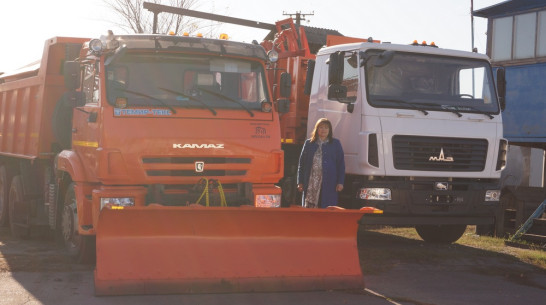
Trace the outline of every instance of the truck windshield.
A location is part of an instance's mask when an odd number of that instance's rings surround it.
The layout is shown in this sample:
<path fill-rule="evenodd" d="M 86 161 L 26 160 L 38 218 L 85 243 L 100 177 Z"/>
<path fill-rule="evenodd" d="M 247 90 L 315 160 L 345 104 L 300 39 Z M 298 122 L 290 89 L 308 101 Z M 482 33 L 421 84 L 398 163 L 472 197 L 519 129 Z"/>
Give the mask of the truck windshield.
<path fill-rule="evenodd" d="M 449 111 L 458 114 L 462 112 L 480 113 L 489 114 L 499 112 L 491 71 L 488 61 L 421 54 L 397 52 L 382 56 L 384 51 L 371 50 L 366 53 L 367 57 L 366 66 L 367 96 L 369 102 L 372 106 L 386 108 L 397 108 L 422 109 L 440 111 Z"/>
<path fill-rule="evenodd" d="M 264 72 L 261 64 L 257 62 L 226 58 L 198 56 L 154 54 L 128 54 L 106 67 L 106 82 L 108 99 L 109 103 L 117 107 L 116 100 L 122 98 L 127 107 L 139 107 L 144 106 L 165 107 L 174 111 L 177 107 L 188 108 L 199 108 L 208 109 L 212 114 L 216 114 L 215 109 L 236 109 L 251 113 L 255 110 L 261 110 L 261 101 L 268 101 Z"/>

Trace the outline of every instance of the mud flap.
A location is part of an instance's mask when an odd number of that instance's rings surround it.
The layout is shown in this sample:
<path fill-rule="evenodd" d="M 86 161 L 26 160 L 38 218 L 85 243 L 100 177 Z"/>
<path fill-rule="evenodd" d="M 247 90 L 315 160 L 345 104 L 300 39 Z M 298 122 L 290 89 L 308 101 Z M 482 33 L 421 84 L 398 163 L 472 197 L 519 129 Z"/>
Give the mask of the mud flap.
<path fill-rule="evenodd" d="M 95 294 L 100 295 L 148 294 L 270 291 L 292 291 L 364 288 L 356 240 L 358 222 L 365 211 L 339 209 L 331 210 L 324 209 L 284 208 L 272 209 L 248 207 L 182 207 L 148 206 L 116 210 L 104 209 L 101 213 L 97 230 L 97 259 L 95 273 Z"/>

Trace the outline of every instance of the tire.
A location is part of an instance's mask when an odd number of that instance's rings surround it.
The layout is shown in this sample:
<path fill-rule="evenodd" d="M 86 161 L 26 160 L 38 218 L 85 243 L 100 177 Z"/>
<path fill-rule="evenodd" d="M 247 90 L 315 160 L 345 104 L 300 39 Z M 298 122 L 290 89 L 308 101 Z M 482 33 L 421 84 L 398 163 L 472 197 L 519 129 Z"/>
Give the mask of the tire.
<path fill-rule="evenodd" d="M 506 192 L 503 190 L 500 197 L 499 208 L 495 215 L 495 223 L 494 227 L 495 233 L 495 237 L 506 238 L 509 232 L 515 232 L 518 228 L 516 222 L 511 222 L 510 219 L 513 218 L 517 218 L 517 199 L 514 194 L 510 192 Z"/>
<path fill-rule="evenodd" d="M 13 177 L 9 193 L 9 213 L 10 225 L 11 231 L 13 236 L 20 239 L 28 239 L 30 236 L 30 224 L 29 219 L 28 208 L 24 204 L 23 186 L 22 183 L 21 176 L 17 176 Z"/>
<path fill-rule="evenodd" d="M 10 182 L 10 178 L 7 169 L 3 164 L 0 168 L 0 227 L 6 227 L 9 223 L 9 202 Z"/>
<path fill-rule="evenodd" d="M 447 244 L 452 243 L 458 240 L 464 233 L 466 229 L 466 225 L 419 225 L 414 227 L 418 234 L 425 242 L 441 244 Z"/>
<path fill-rule="evenodd" d="M 62 213 L 60 231 L 63 243 L 69 254 L 77 263 L 84 264 L 91 264 L 95 263 L 96 253 L 95 238 L 94 236 L 80 235 L 78 232 L 78 219 L 76 198 L 74 188 L 74 183 L 71 183 L 66 192 L 61 213 Z"/>
<path fill-rule="evenodd" d="M 281 185 L 282 193 L 282 197 L 281 206 L 284 207 L 289 207 L 289 206 L 297 204 L 297 193 L 298 193 L 296 185 L 296 181 L 295 177 L 291 176 L 284 178 Z"/>

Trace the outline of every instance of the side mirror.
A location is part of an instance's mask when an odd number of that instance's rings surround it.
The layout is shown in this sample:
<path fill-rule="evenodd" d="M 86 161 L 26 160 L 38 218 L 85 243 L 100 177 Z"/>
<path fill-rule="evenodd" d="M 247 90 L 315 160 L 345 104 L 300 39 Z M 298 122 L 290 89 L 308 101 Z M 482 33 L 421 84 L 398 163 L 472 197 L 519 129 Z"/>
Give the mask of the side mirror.
<path fill-rule="evenodd" d="M 80 88 L 81 82 L 81 68 L 79 62 L 73 61 L 67 61 L 64 63 L 63 70 L 64 80 L 66 89 L 70 91 L 73 91 L 79 88 Z"/>
<path fill-rule="evenodd" d="M 126 45 L 122 45 L 122 46 L 115 50 L 113 54 L 105 60 L 105 66 L 107 66 L 114 62 L 119 58 L 121 57 L 126 53 L 127 49 Z"/>
<path fill-rule="evenodd" d="M 361 67 L 365 66 L 370 57 L 367 53 L 363 51 L 359 51 L 359 56 L 360 60 L 359 67 Z"/>
<path fill-rule="evenodd" d="M 347 87 L 342 85 L 336 84 L 330 84 L 328 88 L 328 99 L 331 100 L 338 100 L 347 98 Z"/>
<path fill-rule="evenodd" d="M 312 83 L 315 66 L 315 60 L 308 60 L 307 64 L 307 68 L 306 79 L 304 87 L 304 94 L 306 95 L 310 95 L 312 86 Z"/>
<path fill-rule="evenodd" d="M 65 93 L 65 102 L 67 107 L 73 108 L 77 107 L 81 107 L 85 105 L 85 97 L 83 92 L 77 91 L 69 91 Z"/>
<path fill-rule="evenodd" d="M 506 84 L 505 69 L 501 67 L 500 66 L 497 70 L 497 87 L 499 102 L 502 111 L 504 111 L 506 106 Z"/>
<path fill-rule="evenodd" d="M 338 52 L 330 54 L 328 70 L 328 77 L 329 85 L 335 84 L 336 85 L 340 85 L 343 79 L 344 65 L 344 52 L 339 52 L 338 50 Z"/>
<path fill-rule="evenodd" d="M 389 64 L 392 60 L 395 54 L 395 52 L 390 50 L 386 50 L 388 51 L 383 51 L 378 57 L 374 64 L 375 67 L 383 67 Z"/>
<path fill-rule="evenodd" d="M 292 82 L 290 73 L 284 72 L 280 75 L 280 96 L 284 98 L 289 98 L 291 94 L 291 88 Z"/>
<path fill-rule="evenodd" d="M 280 113 L 285 113 L 289 112 L 290 100 L 286 99 L 278 99 L 277 102 L 277 111 Z"/>
<path fill-rule="evenodd" d="M 335 99 L 339 100 L 347 97 L 347 87 L 342 85 L 341 84 L 343 80 L 345 52 L 338 52 L 330 54 L 328 70 L 328 79 L 329 83 L 328 90 L 328 99 Z"/>

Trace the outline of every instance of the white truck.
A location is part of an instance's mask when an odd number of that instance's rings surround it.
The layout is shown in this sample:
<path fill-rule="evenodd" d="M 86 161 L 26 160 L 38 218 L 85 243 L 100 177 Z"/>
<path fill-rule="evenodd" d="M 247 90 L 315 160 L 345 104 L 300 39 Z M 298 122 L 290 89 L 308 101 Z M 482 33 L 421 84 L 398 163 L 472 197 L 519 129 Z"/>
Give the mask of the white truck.
<path fill-rule="evenodd" d="M 460 238 L 468 225 L 492 225 L 498 210 L 500 193 L 499 179 L 506 162 L 507 141 L 504 139 L 500 106 L 488 57 L 477 53 L 443 49 L 425 43 L 406 45 L 366 42 L 333 46 L 321 49 L 316 56 L 312 81 L 307 130 L 311 131 L 318 118 L 326 117 L 333 123 L 333 136 L 341 140 L 345 154 L 346 174 L 345 188 L 339 203 L 346 208 L 373 206 L 383 210 L 384 215 L 363 217 L 362 224 L 414 225 L 418 233 L 426 242 L 453 242 Z"/>

